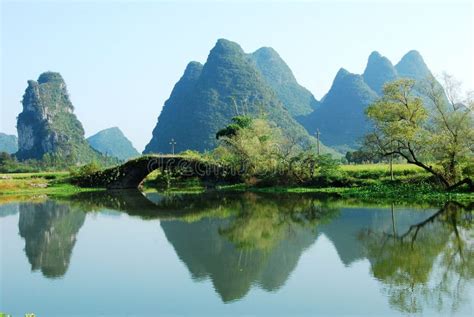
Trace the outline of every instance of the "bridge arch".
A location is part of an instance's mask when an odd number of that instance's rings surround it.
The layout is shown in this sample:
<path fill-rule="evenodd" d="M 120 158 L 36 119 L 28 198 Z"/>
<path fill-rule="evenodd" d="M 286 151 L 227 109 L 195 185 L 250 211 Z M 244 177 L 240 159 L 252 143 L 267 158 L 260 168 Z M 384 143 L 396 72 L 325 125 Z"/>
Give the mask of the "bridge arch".
<path fill-rule="evenodd" d="M 104 187 L 108 189 L 137 189 L 148 175 L 152 172 L 157 169 L 170 171 L 172 173 L 179 173 L 180 176 L 187 177 L 197 177 L 203 181 L 208 183 L 223 182 L 236 182 L 238 178 L 230 169 L 220 165 L 208 163 L 200 159 L 177 155 L 148 155 L 130 160 L 121 165 L 72 180 L 77 184 L 84 187 Z"/>

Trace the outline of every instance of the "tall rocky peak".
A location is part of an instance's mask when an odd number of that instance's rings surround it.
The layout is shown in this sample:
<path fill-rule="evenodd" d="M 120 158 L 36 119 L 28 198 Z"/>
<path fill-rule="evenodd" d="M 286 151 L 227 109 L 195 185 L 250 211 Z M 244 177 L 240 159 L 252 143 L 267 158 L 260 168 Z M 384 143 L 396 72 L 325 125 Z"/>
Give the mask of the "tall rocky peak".
<path fill-rule="evenodd" d="M 272 82 L 281 84 L 289 82 L 296 82 L 296 79 L 288 65 L 286 64 L 280 56 L 273 48 L 269 47 L 263 47 L 251 54 L 251 56 L 257 65 L 257 66 L 266 79 L 271 79 Z"/>
<path fill-rule="evenodd" d="M 402 58 L 398 64 L 395 67 L 400 77 L 405 77 L 412 78 L 418 80 L 424 80 L 432 75 L 431 72 L 425 63 L 420 53 L 416 50 L 412 50 L 405 54 Z"/>
<path fill-rule="evenodd" d="M 369 130 L 370 126 L 365 116 L 364 112 L 366 107 L 377 98 L 377 94 L 367 85 L 361 75 L 354 74 L 349 72 L 342 67 L 338 72 L 329 91 L 322 102 L 320 107 L 309 115 L 301 119 L 301 123 L 305 126 L 309 133 L 314 133 L 318 129 L 321 133 L 321 139 L 324 143 L 335 147 L 342 151 L 350 147 L 354 147 L 359 139 Z"/>
<path fill-rule="evenodd" d="M 289 67 L 275 50 L 269 47 L 262 47 L 250 55 L 264 78 L 273 89 L 288 111 L 295 117 L 308 114 L 314 110 L 319 105 L 318 101 L 314 98 L 313 94 L 305 88 L 299 85 L 293 73 Z"/>
<path fill-rule="evenodd" d="M 202 71 L 203 66 L 201 63 L 194 61 L 193 61 L 189 63 L 188 64 L 182 77 L 183 80 L 196 80 L 200 75 Z"/>
<path fill-rule="evenodd" d="M 396 70 L 392 64 L 389 59 L 379 54 L 379 53 L 375 51 L 370 54 L 366 68 L 362 76 L 369 87 L 373 90 L 379 94 L 381 94 L 385 83 L 392 81 L 396 79 L 398 75 Z"/>
<path fill-rule="evenodd" d="M 84 138 L 84 128 L 73 112 L 74 108 L 70 100 L 66 85 L 61 75 L 53 72 L 47 72 L 40 75 L 38 81 L 29 80 L 22 100 L 23 110 L 18 117 L 17 125 L 19 149 L 16 156 L 21 160 L 30 159 L 42 159 L 45 154 L 53 155 L 71 162 L 83 163 L 97 157 L 98 153 L 90 148 Z"/>
<path fill-rule="evenodd" d="M 219 39 L 213 49 L 211 50 L 206 62 L 203 67 L 201 76 L 198 84 L 202 87 L 209 85 L 213 85 L 218 89 L 223 89 L 222 92 L 227 93 L 235 89 L 235 91 L 240 90 L 236 85 L 248 86 L 253 85 L 258 81 L 263 81 L 258 71 L 238 44 L 225 39 Z"/>
<path fill-rule="evenodd" d="M 195 110 L 195 106 L 192 99 L 196 84 L 202 74 L 203 65 L 197 62 L 190 62 L 187 66 L 182 76 L 175 85 L 168 100 L 166 101 L 158 119 L 158 122 L 152 133 L 153 137 L 144 149 L 143 153 L 167 153 L 170 149 L 169 143 L 171 139 L 179 138 L 180 134 L 185 135 L 184 131 L 179 131 L 180 127 L 187 127 L 193 125 L 194 116 L 192 114 Z M 184 149 L 181 144 L 177 145 L 179 149 Z"/>
<path fill-rule="evenodd" d="M 329 91 L 325 96 L 325 100 L 330 100 L 333 98 L 338 98 L 340 94 L 345 92 L 350 93 L 355 95 L 353 96 L 362 96 L 367 94 L 371 95 L 375 95 L 373 91 L 367 84 L 364 80 L 363 76 L 355 74 L 349 72 L 342 67 L 338 72 Z"/>
<path fill-rule="evenodd" d="M 268 115 L 268 119 L 280 126 L 286 133 L 295 135 L 309 143 L 311 139 L 304 128 L 295 121 L 270 85 L 265 79 L 250 56 L 246 54 L 238 44 L 221 38 L 211 51 L 201 71 L 199 65 L 195 63 L 189 64 L 183 76 L 175 86 L 160 115 L 151 140 L 145 149 L 144 153 L 169 153 L 171 149 L 170 140 L 174 139 L 176 143 L 175 149 L 177 152 L 189 149 L 198 151 L 211 150 L 216 146 L 216 132 L 226 126 L 234 116 L 241 114 L 256 116 L 263 114 Z M 187 76 L 192 74 L 197 76 Z"/>
<path fill-rule="evenodd" d="M 64 85 L 65 87 L 65 83 L 63 78 L 60 73 L 48 71 L 41 74 L 38 79 L 38 84 L 51 83 L 57 83 L 60 85 Z"/>
<path fill-rule="evenodd" d="M 179 95 L 183 93 L 185 94 L 188 90 L 193 88 L 200 76 L 203 68 L 203 66 L 201 63 L 192 61 L 188 64 L 181 78 L 175 85 L 172 92 L 172 95 Z M 166 108 L 167 101 L 165 104 Z"/>

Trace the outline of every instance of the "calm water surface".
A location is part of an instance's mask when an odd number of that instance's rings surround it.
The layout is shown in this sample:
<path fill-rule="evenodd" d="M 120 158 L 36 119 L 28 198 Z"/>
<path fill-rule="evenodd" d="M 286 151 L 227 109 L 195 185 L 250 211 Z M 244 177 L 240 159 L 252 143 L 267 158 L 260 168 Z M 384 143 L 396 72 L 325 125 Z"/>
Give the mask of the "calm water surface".
<path fill-rule="evenodd" d="M 238 194 L 206 194 L 182 196 L 162 196 L 156 193 L 129 193 L 82 194 L 71 199 L 5 203 L 0 205 L 1 255 L 0 310 L 18 316 L 31 311 L 38 316 L 90 316 L 227 315 L 343 315 L 380 316 L 417 314 L 430 316 L 473 315 L 474 285 L 474 232 L 472 228 L 472 210 L 452 203 L 436 207 L 369 206 L 332 200 L 322 200 L 312 195 L 288 194 L 275 195 L 246 193 Z"/>

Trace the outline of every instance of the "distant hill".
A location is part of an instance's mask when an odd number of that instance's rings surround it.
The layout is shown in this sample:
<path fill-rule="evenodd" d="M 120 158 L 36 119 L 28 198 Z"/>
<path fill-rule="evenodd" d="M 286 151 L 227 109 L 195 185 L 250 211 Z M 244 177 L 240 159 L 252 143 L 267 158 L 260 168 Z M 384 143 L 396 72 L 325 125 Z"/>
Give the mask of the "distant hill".
<path fill-rule="evenodd" d="M 252 57 L 246 54 L 238 44 L 221 38 L 211 50 L 205 65 L 195 62 L 189 63 L 182 77 L 175 86 L 160 115 L 151 140 L 145 148 L 144 153 L 169 153 L 171 148 L 169 143 L 171 139 L 175 139 L 177 152 L 189 149 L 199 151 L 212 150 L 216 145 L 215 133 L 229 123 L 232 117 L 242 114 L 247 114 L 253 116 L 264 116 L 278 125 L 287 134 L 297 139 L 302 143 L 310 143 L 315 141 L 299 123 L 292 116 L 269 83 L 257 67 L 253 59 L 258 57 Z"/>
<path fill-rule="evenodd" d="M 118 127 L 113 127 L 101 131 L 88 138 L 87 140 L 92 147 L 103 154 L 107 156 L 112 156 L 117 158 L 121 160 L 127 160 L 133 157 L 140 156 L 139 152 L 135 149 L 130 141 L 129 141 Z"/>
<path fill-rule="evenodd" d="M 85 139 L 83 126 L 74 113 L 74 108 L 68 93 L 65 82 L 59 73 L 51 72 L 45 72 L 40 75 L 37 81 L 29 80 L 22 100 L 23 110 L 18 117 L 17 124 L 19 149 L 16 155 L 20 160 L 33 159 L 41 160 L 47 154 L 57 160 L 61 160 L 70 164 L 86 163 L 101 159 L 101 154 L 91 148 Z"/>
<path fill-rule="evenodd" d="M 0 132 L 0 152 L 5 152 L 11 154 L 16 153 L 18 150 L 18 140 L 16 136 L 14 135 L 10 135 L 3 133 Z"/>
<path fill-rule="evenodd" d="M 426 65 L 420 53 L 416 51 L 410 51 L 401 59 L 399 63 L 393 66 L 390 60 L 376 52 L 370 54 L 365 71 L 362 75 L 352 74 L 343 69 L 338 72 L 330 90 L 321 101 L 320 105 L 310 114 L 296 118 L 307 130 L 312 135 L 319 129 L 321 133 L 321 139 L 325 144 L 343 152 L 358 147 L 365 134 L 370 130 L 371 126 L 365 115 L 365 110 L 367 106 L 381 96 L 384 84 L 399 78 L 410 78 L 416 80 L 419 87 L 423 81 L 433 75 Z M 417 88 L 418 94 L 422 95 L 419 88 Z"/>

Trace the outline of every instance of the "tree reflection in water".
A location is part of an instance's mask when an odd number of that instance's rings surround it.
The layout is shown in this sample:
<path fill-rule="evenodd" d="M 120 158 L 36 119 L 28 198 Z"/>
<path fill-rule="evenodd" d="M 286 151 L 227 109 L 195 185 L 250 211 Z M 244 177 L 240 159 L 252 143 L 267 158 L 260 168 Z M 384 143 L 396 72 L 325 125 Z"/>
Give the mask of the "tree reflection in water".
<path fill-rule="evenodd" d="M 50 200 L 40 203 L 20 203 L 19 233 L 25 240 L 25 252 L 33 270 L 41 270 L 44 276 L 51 278 L 61 277 L 66 273 L 78 232 L 84 222 L 86 212 L 108 209 L 119 210 L 144 220 L 158 219 L 167 239 L 195 280 L 210 279 L 216 291 L 224 302 L 234 301 L 244 297 L 252 287 L 258 286 L 267 291 L 275 291 L 281 288 L 295 269 L 302 254 L 323 234 L 330 239 L 347 269 L 353 262 L 366 258 L 370 261 L 372 275 L 380 281 L 392 307 L 406 313 L 423 312 L 426 307 L 454 312 L 464 303 L 469 302 L 465 290 L 472 282 L 474 275 L 474 236 L 472 228 L 472 207 L 449 202 L 439 210 L 421 213 L 414 210 L 387 213 L 383 208 L 349 207 L 344 203 L 324 200 L 311 194 L 211 193 L 197 195 L 145 196 L 137 191 L 127 192 L 85 193 L 61 202 Z"/>
<path fill-rule="evenodd" d="M 259 195 L 248 193 L 230 198 L 228 197 L 215 207 L 223 217 L 217 217 L 217 212 L 212 212 L 213 216 L 190 221 L 163 221 L 161 225 L 167 238 L 180 258 L 190 271 L 194 279 L 210 278 L 217 292 L 224 302 L 236 300 L 245 296 L 255 283 L 267 291 L 274 291 L 283 286 L 291 273 L 295 268 L 300 257 L 304 250 L 314 243 L 317 237 L 316 229 L 319 224 L 329 220 L 336 214 L 336 210 L 325 207 L 319 201 L 307 196 L 290 197 L 283 195 L 277 196 Z"/>
<path fill-rule="evenodd" d="M 366 248 L 367 256 L 371 264 L 373 276 L 382 282 L 392 307 L 407 313 L 417 313 L 422 312 L 425 306 L 433 307 L 440 312 L 446 310 L 456 312 L 461 305 L 469 300 L 465 295 L 466 286 L 471 283 L 474 276 L 474 238 L 472 228 L 472 217 L 473 205 L 467 206 L 451 202 L 445 204 L 439 211 L 423 221 L 413 225 L 405 232 L 399 233 L 394 229 L 390 232 L 368 230 L 361 232 L 360 239 Z M 395 229 L 396 216 L 392 220 Z"/>

